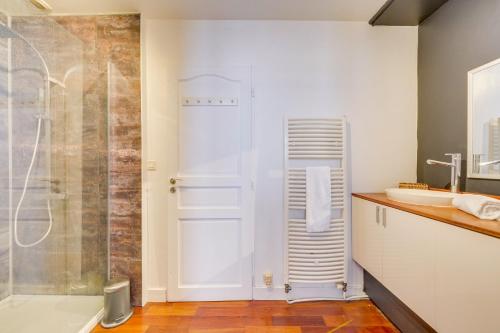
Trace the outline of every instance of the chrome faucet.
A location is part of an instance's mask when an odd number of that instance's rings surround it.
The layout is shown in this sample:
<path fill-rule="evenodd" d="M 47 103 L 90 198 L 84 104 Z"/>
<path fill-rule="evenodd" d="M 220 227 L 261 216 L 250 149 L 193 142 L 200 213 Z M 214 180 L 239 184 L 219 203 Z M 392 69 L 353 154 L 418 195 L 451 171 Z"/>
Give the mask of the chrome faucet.
<path fill-rule="evenodd" d="M 490 161 L 479 163 L 479 166 L 486 166 L 491 165 L 500 164 L 500 160 L 492 160 L 494 161 Z"/>
<path fill-rule="evenodd" d="M 451 192 L 458 193 L 460 189 L 459 181 L 461 176 L 461 163 L 462 155 L 459 153 L 452 153 L 448 154 L 444 154 L 447 156 L 451 156 L 451 162 L 445 162 L 428 159 L 426 164 L 433 165 L 437 165 L 446 166 L 451 168 Z"/>

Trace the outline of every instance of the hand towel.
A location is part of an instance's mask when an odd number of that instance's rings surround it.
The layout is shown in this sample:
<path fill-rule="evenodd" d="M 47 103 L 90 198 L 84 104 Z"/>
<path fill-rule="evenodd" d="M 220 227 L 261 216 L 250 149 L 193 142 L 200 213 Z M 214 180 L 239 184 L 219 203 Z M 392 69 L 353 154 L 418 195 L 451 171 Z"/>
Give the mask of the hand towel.
<path fill-rule="evenodd" d="M 468 213 L 473 215 L 481 219 L 494 220 L 500 220 L 500 200 L 495 199 L 487 196 L 477 195 L 464 194 L 460 195 L 453 199 L 453 206 Z"/>
<path fill-rule="evenodd" d="M 331 184 L 330 167 L 306 167 L 306 228 L 307 232 L 322 232 L 329 229 L 331 217 Z"/>

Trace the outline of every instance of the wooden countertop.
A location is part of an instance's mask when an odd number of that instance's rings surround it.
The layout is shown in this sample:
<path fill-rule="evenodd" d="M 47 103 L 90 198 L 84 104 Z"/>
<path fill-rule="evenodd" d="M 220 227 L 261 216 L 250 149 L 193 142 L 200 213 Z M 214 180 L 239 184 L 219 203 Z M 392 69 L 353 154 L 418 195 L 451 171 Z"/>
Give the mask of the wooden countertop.
<path fill-rule="evenodd" d="M 463 228 L 494 237 L 500 238 L 500 221 L 492 221 L 479 219 L 454 207 L 439 207 L 415 205 L 402 203 L 388 199 L 385 193 L 353 193 L 353 196 L 407 212 Z"/>

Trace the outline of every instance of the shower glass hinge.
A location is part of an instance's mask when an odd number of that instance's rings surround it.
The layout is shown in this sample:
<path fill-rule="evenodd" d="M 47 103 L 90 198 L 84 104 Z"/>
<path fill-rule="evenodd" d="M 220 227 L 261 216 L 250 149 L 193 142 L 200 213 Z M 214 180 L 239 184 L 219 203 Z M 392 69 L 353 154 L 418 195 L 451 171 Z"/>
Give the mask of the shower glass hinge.
<path fill-rule="evenodd" d="M 290 285 L 289 284 L 285 284 L 285 293 L 289 293 L 292 289 Z"/>

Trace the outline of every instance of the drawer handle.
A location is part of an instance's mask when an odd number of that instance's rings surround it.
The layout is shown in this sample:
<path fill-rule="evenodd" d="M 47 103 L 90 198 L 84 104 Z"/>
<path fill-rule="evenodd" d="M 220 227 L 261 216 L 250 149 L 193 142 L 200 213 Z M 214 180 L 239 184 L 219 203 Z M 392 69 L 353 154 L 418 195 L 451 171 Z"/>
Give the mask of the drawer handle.
<path fill-rule="evenodd" d="M 382 212 L 383 214 L 382 225 L 383 223 L 384 229 L 387 225 L 387 212 L 386 208 L 383 208 Z"/>

